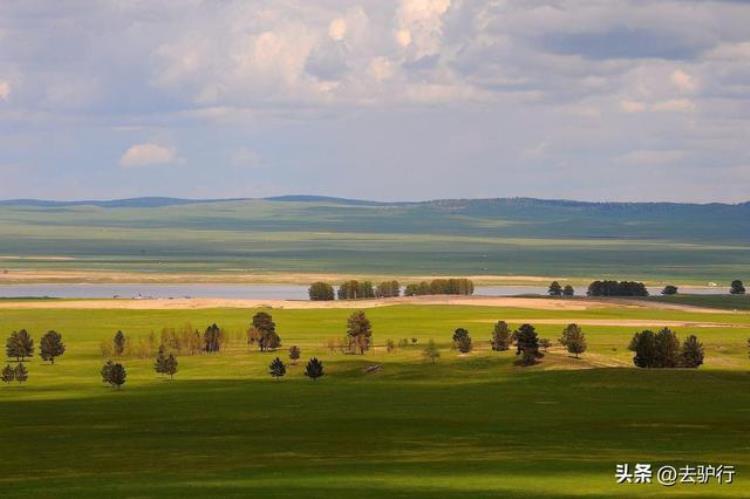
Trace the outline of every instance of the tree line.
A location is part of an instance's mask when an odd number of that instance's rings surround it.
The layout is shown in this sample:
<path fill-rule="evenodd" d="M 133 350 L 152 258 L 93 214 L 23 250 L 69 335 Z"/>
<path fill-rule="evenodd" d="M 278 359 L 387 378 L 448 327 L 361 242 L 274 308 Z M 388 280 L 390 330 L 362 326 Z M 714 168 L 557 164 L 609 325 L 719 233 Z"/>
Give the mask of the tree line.
<path fill-rule="evenodd" d="M 399 297 L 401 293 L 401 284 L 395 280 L 384 281 L 376 285 L 369 281 L 348 280 L 343 283 L 335 290 L 332 284 L 320 281 L 311 284 L 308 290 L 309 300 L 318 301 L 347 300 L 375 298 L 384 298 Z M 471 295 L 474 291 L 474 285 L 471 280 L 463 278 L 453 278 L 449 279 L 435 279 L 431 281 L 425 281 L 418 283 L 407 284 L 404 289 L 404 296 L 433 295 Z"/>

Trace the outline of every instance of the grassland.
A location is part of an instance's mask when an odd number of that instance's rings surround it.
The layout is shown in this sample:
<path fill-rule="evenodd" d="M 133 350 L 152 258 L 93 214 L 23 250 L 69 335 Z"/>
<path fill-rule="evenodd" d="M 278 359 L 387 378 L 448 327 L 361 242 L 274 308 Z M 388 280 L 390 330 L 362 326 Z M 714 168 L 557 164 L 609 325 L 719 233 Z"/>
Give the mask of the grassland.
<path fill-rule="evenodd" d="M 708 313 L 650 308 L 617 307 L 562 311 L 515 308 L 401 305 L 367 310 L 374 327 L 375 350 L 361 357 L 328 352 L 326 340 L 342 336 L 349 309 L 272 310 L 285 346 L 300 345 L 304 359 L 314 355 L 323 359 L 327 375 L 315 383 L 303 377 L 301 361 L 280 382 L 269 379 L 266 366 L 275 355 L 250 351 L 240 339 L 255 309 L 117 310 L 14 309 L 0 305 L 0 332 L 26 327 L 37 338 L 49 328 L 62 332 L 69 350 L 54 367 L 40 363 L 38 357 L 29 362 L 30 380 L 25 386 L 0 386 L 0 439 L 6 456 L 0 482 L 3 497 L 396 497 L 439 498 L 478 497 L 645 497 L 677 495 L 681 497 L 747 497 L 750 486 L 750 378 L 746 342 L 750 334 L 750 313 L 721 311 Z M 697 371 L 632 369 L 627 347 L 635 326 L 584 326 L 590 349 L 581 360 L 572 359 L 555 346 L 539 366 L 524 369 L 513 366 L 513 352 L 492 352 L 487 342 L 493 321 L 501 319 L 517 323 L 539 321 L 540 335 L 555 339 L 564 323 L 575 321 L 635 321 L 655 327 L 679 321 L 691 326 L 676 328 L 680 335 L 697 334 L 706 346 L 706 364 Z M 187 322 L 201 328 L 216 321 L 235 339 L 221 354 L 180 357 L 180 371 L 173 382 L 155 376 L 150 359 L 124 358 L 129 380 L 119 392 L 101 385 L 99 343 L 120 328 L 133 339 Z M 737 481 L 730 486 L 615 485 L 614 466 L 624 461 L 681 464 L 726 463 L 738 466 Z M 449 349 L 450 334 L 458 326 L 468 327 L 478 348 L 465 357 Z M 430 338 L 438 342 L 443 357 L 434 365 L 421 361 L 421 348 Z M 419 343 L 389 354 L 384 349 L 386 339 L 413 338 Z M 381 371 L 367 375 L 362 369 L 377 363 Z"/>
<path fill-rule="evenodd" d="M 40 206 L 26 203 L 0 203 L 0 268 L 9 272 L 0 276 L 6 283 L 21 271 L 97 271 L 99 279 L 123 273 L 136 273 L 142 279 L 232 280 L 244 275 L 250 280 L 279 275 L 306 282 L 303 274 L 349 274 L 361 276 L 397 276 L 464 275 L 564 277 L 582 283 L 593 278 L 639 279 L 651 283 L 702 284 L 712 281 L 726 285 L 732 279 L 750 276 L 750 205 L 591 204 L 529 200 L 490 200 L 379 204 L 329 200 L 295 201 L 248 200 L 153 206 L 109 205 Z M 77 276 L 69 280 L 97 280 L 97 276 Z"/>

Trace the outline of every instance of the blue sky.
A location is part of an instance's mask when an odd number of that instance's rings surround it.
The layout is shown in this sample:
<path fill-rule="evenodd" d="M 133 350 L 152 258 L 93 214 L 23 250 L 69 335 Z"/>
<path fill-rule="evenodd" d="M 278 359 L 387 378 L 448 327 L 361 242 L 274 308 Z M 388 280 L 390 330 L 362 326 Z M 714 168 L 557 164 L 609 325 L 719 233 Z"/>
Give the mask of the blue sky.
<path fill-rule="evenodd" d="M 196 197 L 249 197 L 302 193 L 386 200 L 526 196 L 596 200 L 746 201 L 750 194 L 750 1 L 457 0 L 93 1 L 3 1 L 0 5 L 0 198 L 28 197 L 54 199 L 111 198 L 152 195 Z"/>

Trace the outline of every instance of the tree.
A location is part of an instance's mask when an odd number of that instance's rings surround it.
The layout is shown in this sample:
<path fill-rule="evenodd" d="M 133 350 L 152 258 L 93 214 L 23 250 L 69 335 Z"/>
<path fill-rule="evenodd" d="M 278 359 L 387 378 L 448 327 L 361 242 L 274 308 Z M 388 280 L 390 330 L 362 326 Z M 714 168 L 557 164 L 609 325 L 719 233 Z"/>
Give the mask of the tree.
<path fill-rule="evenodd" d="M 14 375 L 15 379 L 18 383 L 22 383 L 28 380 L 28 371 L 23 363 L 18 363 L 14 371 Z"/>
<path fill-rule="evenodd" d="M 371 324 L 363 311 L 357 311 L 352 313 L 347 322 L 347 336 L 349 343 L 349 351 L 356 351 L 358 348 L 360 355 L 369 349 L 372 335 L 372 329 Z"/>
<path fill-rule="evenodd" d="M 160 345 L 158 352 L 156 360 L 154 366 L 156 373 L 160 374 L 164 374 L 166 371 L 166 363 L 167 359 L 165 355 L 164 347 Z"/>
<path fill-rule="evenodd" d="M 271 315 L 265 312 L 258 312 L 253 316 L 252 323 L 253 327 L 258 331 L 259 335 L 258 343 L 261 351 L 275 350 L 281 346 L 281 340 L 279 336 L 276 332 L 276 326 Z"/>
<path fill-rule="evenodd" d="M 562 296 L 563 291 L 561 286 L 558 281 L 553 281 L 550 285 L 548 291 L 548 295 L 551 296 Z"/>
<path fill-rule="evenodd" d="M 123 365 L 119 363 L 113 364 L 109 374 L 110 376 L 109 383 L 117 389 L 119 390 L 121 386 L 125 383 L 127 375 L 126 371 Z"/>
<path fill-rule="evenodd" d="M 628 281 L 595 281 L 590 284 L 587 292 L 587 296 L 649 296 L 648 290 L 642 282 Z"/>
<path fill-rule="evenodd" d="M 431 361 L 434 364 L 440 356 L 440 352 L 435 343 L 431 338 L 427 345 L 423 351 L 423 357 L 427 360 Z"/>
<path fill-rule="evenodd" d="M 575 295 L 575 291 L 573 287 L 570 285 L 566 285 L 563 289 L 563 295 L 567 297 L 571 297 Z"/>
<path fill-rule="evenodd" d="M 3 382 L 7 383 L 11 383 L 15 378 L 15 372 L 14 368 L 7 364 L 0 375 L 0 378 Z"/>
<path fill-rule="evenodd" d="M 636 332 L 630 344 L 629 349 L 635 352 L 633 360 L 634 364 L 638 367 L 645 368 L 649 368 L 656 367 L 656 353 L 655 334 L 649 330 L 644 330 L 637 334 Z"/>
<path fill-rule="evenodd" d="M 49 361 L 54 365 L 55 358 L 64 354 L 65 350 L 61 335 L 52 329 L 46 333 L 40 340 L 40 356 L 45 361 Z"/>
<path fill-rule="evenodd" d="M 559 340 L 560 344 L 566 348 L 569 353 L 574 354 L 577 359 L 580 354 L 586 352 L 587 346 L 585 336 L 580 327 L 576 324 L 570 324 L 563 329 L 560 339 Z"/>
<path fill-rule="evenodd" d="M 279 357 L 277 357 L 269 364 L 269 372 L 271 376 L 278 380 L 279 378 L 283 377 L 286 373 L 286 367 Z"/>
<path fill-rule="evenodd" d="M 492 345 L 492 350 L 497 351 L 505 351 L 509 349 L 511 344 L 511 332 L 508 324 L 504 321 L 498 321 L 494 327 L 491 343 Z"/>
<path fill-rule="evenodd" d="M 173 379 L 174 375 L 178 372 L 178 362 L 176 358 L 172 352 L 166 359 L 164 364 L 164 368 L 163 372 L 171 377 L 169 379 Z"/>
<path fill-rule="evenodd" d="M 704 354 L 703 344 L 699 342 L 695 335 L 691 335 L 684 341 L 680 354 L 680 367 L 691 368 L 697 368 L 703 364 Z"/>
<path fill-rule="evenodd" d="M 305 369 L 305 375 L 313 380 L 315 380 L 320 377 L 324 376 L 323 363 L 313 356 L 308 362 Z"/>
<path fill-rule="evenodd" d="M 220 328 L 214 323 L 207 328 L 203 335 L 204 349 L 208 353 L 220 351 L 222 340 L 222 332 Z"/>
<path fill-rule="evenodd" d="M 470 336 L 469 331 L 463 328 L 459 328 L 454 331 L 452 339 L 455 347 L 462 353 L 469 353 L 472 349 L 472 341 Z"/>
<path fill-rule="evenodd" d="M 516 355 L 520 355 L 522 357 L 517 362 L 521 365 L 528 366 L 536 363 L 536 362 L 545 355 L 539 351 L 539 339 L 534 326 L 527 324 L 523 324 L 516 330 L 517 336 L 517 350 Z"/>
<path fill-rule="evenodd" d="M 678 294 L 678 287 L 677 287 L 673 285 L 666 285 L 661 292 L 661 294 L 665 296 L 669 296 Z"/>
<path fill-rule="evenodd" d="M 394 280 L 382 282 L 378 284 L 375 290 L 375 297 L 381 298 L 398 297 L 400 294 L 400 285 L 398 281 Z"/>
<path fill-rule="evenodd" d="M 21 362 L 25 361 L 25 358 L 33 356 L 33 340 L 29 334 L 24 328 L 23 330 L 13 332 L 6 342 L 6 356 L 9 358 L 15 358 L 17 362 Z"/>
<path fill-rule="evenodd" d="M 676 334 L 668 328 L 663 328 L 655 335 L 656 357 L 656 367 L 667 368 L 677 367 L 680 360 L 680 344 Z"/>
<path fill-rule="evenodd" d="M 114 364 L 111 360 L 108 360 L 103 366 L 100 371 L 101 376 L 102 378 L 102 382 L 106 383 L 111 384 L 111 375 Z"/>
<path fill-rule="evenodd" d="M 315 301 L 330 301 L 335 299 L 335 295 L 333 286 L 328 283 L 324 282 L 314 282 L 310 287 L 308 291 L 310 300 Z"/>
<path fill-rule="evenodd" d="M 731 284 L 730 290 L 730 294 L 737 295 L 743 295 L 747 292 L 742 281 L 740 280 L 734 280 Z"/>
<path fill-rule="evenodd" d="M 298 346 L 294 345 L 290 347 L 289 352 L 289 357 L 293 364 L 296 364 L 297 360 L 300 358 L 301 352 L 300 348 Z"/>
<path fill-rule="evenodd" d="M 119 357 L 123 355 L 125 351 L 126 342 L 126 338 L 122 331 L 118 330 L 113 339 L 113 347 L 114 355 Z"/>

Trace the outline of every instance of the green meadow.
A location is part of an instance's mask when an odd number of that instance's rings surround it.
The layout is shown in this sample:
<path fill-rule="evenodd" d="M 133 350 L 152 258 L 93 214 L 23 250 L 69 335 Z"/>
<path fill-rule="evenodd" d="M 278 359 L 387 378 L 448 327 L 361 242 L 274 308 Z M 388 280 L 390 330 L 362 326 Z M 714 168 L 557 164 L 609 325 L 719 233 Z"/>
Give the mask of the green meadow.
<path fill-rule="evenodd" d="M 50 328 L 62 333 L 68 351 L 53 365 L 43 364 L 37 354 L 28 364 L 30 378 L 24 385 L 0 386 L 0 440 L 4 454 L 0 484 L 3 497 L 392 497 L 427 498 L 490 497 L 747 497 L 750 490 L 750 369 L 746 342 L 750 335 L 750 312 L 697 313 L 686 310 L 622 307 L 569 311 L 484 307 L 399 305 L 366 310 L 373 325 L 374 349 L 362 356 L 329 351 L 327 341 L 344 336 L 348 309 L 271 310 L 284 346 L 277 353 L 261 353 L 248 347 L 242 338 L 256 309 L 131 310 L 14 309 L 0 306 L 0 333 L 4 339 L 14 329 L 27 328 L 37 341 Z M 129 378 L 120 391 L 100 383 L 101 344 L 121 328 L 132 342 L 187 323 L 201 330 L 215 322 L 228 331 L 229 342 L 221 353 L 179 357 L 179 370 L 174 381 L 155 375 L 151 358 L 123 357 Z M 583 326 L 590 349 L 577 361 L 554 345 L 539 365 L 527 369 L 513 366 L 514 352 L 492 352 L 488 341 L 495 320 L 506 320 L 513 326 L 537 320 L 540 336 L 556 340 L 565 322 L 590 320 L 627 324 L 615 326 Z M 682 338 L 695 333 L 705 345 L 706 363 L 699 369 L 640 370 L 633 367 L 627 345 L 634 331 L 671 322 L 686 323 L 674 328 Z M 614 476 L 616 464 L 640 462 L 658 464 L 732 464 L 738 468 L 733 485 L 617 485 Z M 464 356 L 450 348 L 451 333 L 459 326 L 469 329 L 476 349 Z M 304 363 L 313 355 L 323 360 L 326 376 L 314 382 L 303 375 Z M 268 364 L 278 354 L 288 365 L 287 376 L 275 381 L 268 374 Z M 422 360 L 421 351 L 431 338 L 438 343 L 442 357 L 434 364 Z M 288 364 L 287 349 L 295 344 L 303 350 L 298 365 Z M 386 340 L 408 339 L 410 345 L 388 353 Z"/>

